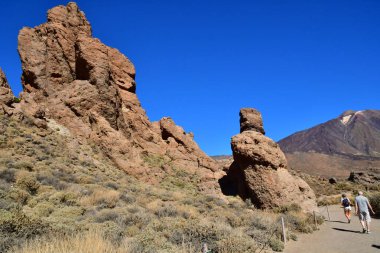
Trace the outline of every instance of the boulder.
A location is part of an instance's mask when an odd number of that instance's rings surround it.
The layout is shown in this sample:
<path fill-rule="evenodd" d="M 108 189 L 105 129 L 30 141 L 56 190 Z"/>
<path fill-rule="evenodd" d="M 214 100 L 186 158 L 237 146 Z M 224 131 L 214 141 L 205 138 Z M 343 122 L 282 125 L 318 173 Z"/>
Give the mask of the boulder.
<path fill-rule="evenodd" d="M 226 191 L 234 192 L 245 199 L 250 199 L 255 206 L 259 208 L 268 209 L 289 205 L 293 203 L 298 204 L 305 211 L 310 212 L 317 209 L 315 194 L 308 184 L 300 178 L 290 174 L 287 168 L 287 162 L 284 154 L 276 143 L 269 138 L 263 135 L 264 130 L 261 130 L 262 125 L 262 121 L 260 113 L 253 109 L 242 109 L 240 113 L 242 125 L 241 126 L 242 132 L 232 138 L 231 143 L 234 161 L 231 166 L 222 185 L 223 190 L 229 187 Z M 247 111 L 249 115 L 254 115 L 253 119 L 247 125 Z"/>

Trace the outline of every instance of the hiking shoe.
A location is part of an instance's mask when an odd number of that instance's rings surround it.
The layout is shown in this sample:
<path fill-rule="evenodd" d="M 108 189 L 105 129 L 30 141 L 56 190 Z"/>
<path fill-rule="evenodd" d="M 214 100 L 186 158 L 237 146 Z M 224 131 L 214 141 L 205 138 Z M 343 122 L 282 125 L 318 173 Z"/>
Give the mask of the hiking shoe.
<path fill-rule="evenodd" d="M 363 229 L 362 233 L 366 233 L 367 232 L 366 229 Z"/>
<path fill-rule="evenodd" d="M 351 219 L 349 219 L 348 222 L 349 224 L 351 221 Z"/>

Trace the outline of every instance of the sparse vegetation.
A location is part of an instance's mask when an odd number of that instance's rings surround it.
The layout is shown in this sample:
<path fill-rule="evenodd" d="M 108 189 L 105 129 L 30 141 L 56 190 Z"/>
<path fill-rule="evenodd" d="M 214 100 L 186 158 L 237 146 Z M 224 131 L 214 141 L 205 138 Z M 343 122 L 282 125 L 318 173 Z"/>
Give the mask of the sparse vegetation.
<path fill-rule="evenodd" d="M 370 194 L 369 193 L 368 197 L 371 205 L 377 216 L 379 216 L 380 210 L 380 193 L 378 192 Z"/>
<path fill-rule="evenodd" d="M 26 122 L 16 122 L 9 118 L 0 116 L 0 238 L 0 252 L 34 253 L 44 253 L 53 248 L 55 252 L 113 252 L 182 252 L 189 253 L 199 252 L 203 242 L 214 252 L 224 253 L 231 252 L 255 252 L 262 248 L 279 250 L 283 248 L 280 238 L 278 216 L 283 215 L 289 227 L 289 238 L 296 238 L 295 232 L 310 232 L 313 228 L 313 221 L 295 206 L 284 207 L 275 212 L 265 212 L 255 209 L 251 204 L 234 197 L 221 198 L 202 194 L 197 187 L 200 178 L 195 174 L 189 174 L 186 169 L 173 166 L 170 162 L 155 156 L 148 156 L 143 160 L 150 166 L 166 166 L 172 171 L 158 185 L 145 184 L 127 175 L 118 169 L 93 146 L 78 143 L 74 138 L 61 134 L 54 129 L 50 130 L 39 129 Z"/>
<path fill-rule="evenodd" d="M 307 182 L 314 191 L 318 199 L 318 206 L 335 205 L 340 205 L 341 194 L 346 193 L 350 197 L 351 203 L 354 203 L 354 197 L 358 194 L 358 190 L 367 191 L 369 195 L 377 196 L 377 194 L 380 194 L 380 184 L 364 184 L 354 183 L 347 180 L 339 180 L 336 184 L 332 184 L 325 178 L 313 176 L 303 173 L 294 171 L 290 171 L 295 175 L 299 176 Z"/>

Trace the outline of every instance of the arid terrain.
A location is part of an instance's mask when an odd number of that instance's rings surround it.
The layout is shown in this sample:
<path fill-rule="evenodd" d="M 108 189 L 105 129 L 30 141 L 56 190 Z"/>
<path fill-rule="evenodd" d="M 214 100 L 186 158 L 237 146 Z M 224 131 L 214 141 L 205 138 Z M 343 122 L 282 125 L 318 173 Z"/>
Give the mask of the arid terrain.
<path fill-rule="evenodd" d="M 200 252 L 204 244 L 213 252 L 267 252 L 283 250 L 280 216 L 286 219 L 288 239 L 296 240 L 299 233 L 310 233 L 316 229 L 312 211 L 317 209 L 316 197 L 312 189 L 300 176 L 289 171 L 285 155 L 274 141 L 266 137 L 260 112 L 251 108 L 243 108 L 240 112 L 240 132 L 232 138 L 233 160 L 228 166 L 222 166 L 203 152 L 194 141 L 193 134 L 176 125 L 169 116 L 152 123 L 141 106 L 136 92 L 135 69 L 131 61 L 116 49 L 107 46 L 92 36 L 92 28 L 85 15 L 74 2 L 49 9 L 46 22 L 33 28 L 23 27 L 18 35 L 18 51 L 21 59 L 23 91 L 18 99 L 13 95 L 4 73 L 0 69 L 0 252 L 38 253 L 57 252 L 132 252 Z M 322 217 L 317 216 L 318 224 L 322 223 Z"/>
<path fill-rule="evenodd" d="M 174 119 L 167 116 L 155 121 L 149 119 L 139 100 L 135 67 L 131 60 L 117 49 L 107 45 L 93 35 L 94 28 L 75 2 L 57 6 L 47 11 L 46 22 L 34 27 L 22 27 L 17 38 L 22 71 L 21 76 L 22 91 L 19 96 L 14 96 L 6 74 L 0 67 L 0 253 L 65 253 L 70 252 L 93 253 L 180 253 L 293 252 L 347 252 L 340 240 L 347 241 L 350 248 L 359 237 L 357 223 L 349 227 L 341 221 L 340 196 L 344 192 L 352 200 L 360 189 L 368 196 L 376 212 L 380 214 L 380 110 L 346 111 L 336 118 L 285 138 L 277 143 L 265 135 L 264 114 L 253 108 L 239 108 L 236 112 L 236 125 L 241 127 L 227 143 L 231 146 L 232 156 L 209 157 L 194 140 L 195 133 L 176 124 Z M 355 251 L 369 252 L 378 249 L 373 234 L 354 247 Z M 328 207 L 334 220 L 328 220 Z"/>
<path fill-rule="evenodd" d="M 370 172 L 380 168 L 380 111 L 374 110 L 364 110 L 362 111 L 347 111 L 338 117 L 322 124 L 303 131 L 298 132 L 279 141 L 279 145 L 286 155 L 290 166 L 294 169 L 313 175 L 328 177 L 348 178 L 351 171 L 357 172 L 359 171 Z"/>

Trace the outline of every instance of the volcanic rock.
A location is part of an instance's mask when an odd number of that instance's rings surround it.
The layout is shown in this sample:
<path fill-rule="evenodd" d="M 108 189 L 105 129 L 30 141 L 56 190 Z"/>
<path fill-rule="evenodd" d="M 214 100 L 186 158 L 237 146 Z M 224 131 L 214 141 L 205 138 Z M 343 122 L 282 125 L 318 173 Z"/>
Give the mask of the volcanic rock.
<path fill-rule="evenodd" d="M 232 138 L 231 143 L 234 161 L 231 166 L 224 181 L 220 183 L 226 192 L 226 185 L 230 187 L 227 191 L 232 191 L 231 185 L 237 185 L 235 192 L 245 199 L 250 199 L 255 206 L 266 209 L 289 205 L 293 203 L 299 204 L 304 211 L 312 211 L 316 209 L 316 199 L 314 193 L 307 183 L 300 178 L 291 175 L 287 169 L 287 162 L 284 154 L 275 142 L 262 134 L 263 130 L 258 132 L 256 128 L 250 130 L 245 130 Z M 248 110 L 251 115 L 255 115 L 255 119 L 252 124 L 256 126 L 262 126 L 262 120 L 259 112 L 253 109 L 242 109 L 239 115 L 244 116 Z M 239 122 L 247 122 L 244 119 Z"/>
<path fill-rule="evenodd" d="M 242 108 L 240 111 L 240 133 L 247 130 L 251 130 L 256 131 L 260 133 L 265 134 L 265 132 L 263 126 L 262 117 L 260 112 L 252 108 Z"/>
<path fill-rule="evenodd" d="M 48 11 L 47 23 L 31 28 L 23 28 L 20 32 L 18 38 L 18 49 L 22 64 L 22 83 L 24 90 L 20 107 L 22 113 L 41 121 L 46 120 L 48 126 L 52 124 L 64 126 L 70 133 L 85 141 L 95 143 L 119 168 L 136 177 L 153 182 L 160 181 L 171 167 L 176 167 L 198 175 L 202 183 L 201 187 L 212 189 L 218 187 L 215 183 L 217 178 L 221 176 L 218 165 L 201 150 L 194 141 L 191 135 L 186 133 L 170 119 L 166 118 L 154 123 L 150 122 L 143 109 L 136 94 L 135 69 L 130 60 L 116 49 L 106 46 L 98 39 L 92 37 L 92 29 L 84 14 L 75 3 L 70 3 L 66 6 L 58 6 Z M 150 164 L 145 161 L 152 157 L 165 163 Z"/>
<path fill-rule="evenodd" d="M 342 179 L 348 177 L 351 171 L 357 171 L 366 170 L 372 168 L 380 168 L 380 110 L 369 110 L 355 111 L 349 110 L 344 112 L 336 118 L 308 129 L 293 134 L 279 141 L 279 144 L 286 155 L 290 166 L 294 169 L 299 170 L 312 175 L 321 175 L 325 177 L 336 177 Z"/>
<path fill-rule="evenodd" d="M 10 87 L 7 81 L 6 77 L 1 68 L 0 69 L 0 113 L 9 113 L 10 109 L 9 107 L 11 106 L 14 100 L 14 97 Z"/>
<path fill-rule="evenodd" d="M 375 172 L 357 171 L 359 172 L 351 172 L 349 178 L 348 176 L 348 180 L 355 183 L 371 185 L 378 184 L 380 184 L 380 175 L 379 171 Z"/>

